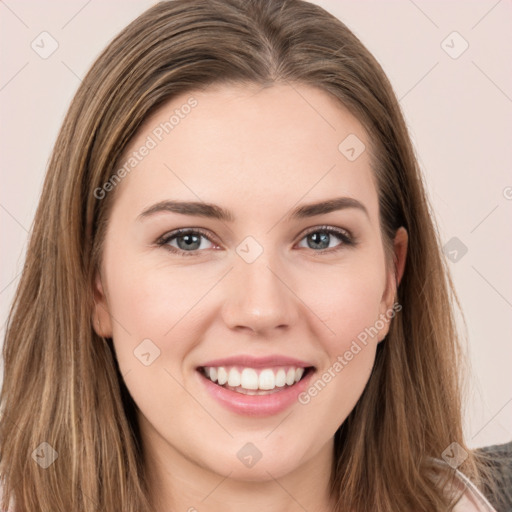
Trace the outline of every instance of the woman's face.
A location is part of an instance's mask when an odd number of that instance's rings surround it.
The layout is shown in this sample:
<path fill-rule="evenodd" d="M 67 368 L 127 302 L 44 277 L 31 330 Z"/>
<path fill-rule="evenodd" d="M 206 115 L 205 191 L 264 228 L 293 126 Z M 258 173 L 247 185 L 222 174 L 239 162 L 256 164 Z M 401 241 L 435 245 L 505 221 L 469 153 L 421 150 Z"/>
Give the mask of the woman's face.
<path fill-rule="evenodd" d="M 378 343 L 385 336 L 394 313 L 395 276 L 386 266 L 379 222 L 378 197 L 370 166 L 370 141 L 361 124 L 326 92 L 307 86 L 276 85 L 265 89 L 225 85 L 176 97 L 149 118 L 131 143 L 119 168 L 126 164 L 125 171 L 96 195 L 116 194 L 104 244 L 101 272 L 97 277 L 95 326 L 100 335 L 112 337 L 123 378 L 138 408 L 145 449 L 160 469 L 176 463 L 240 480 L 269 480 L 315 466 L 319 476 L 330 470 L 333 436 L 358 401 L 370 376 Z M 405 259 L 406 233 L 400 229 L 394 245 L 400 273 Z"/>

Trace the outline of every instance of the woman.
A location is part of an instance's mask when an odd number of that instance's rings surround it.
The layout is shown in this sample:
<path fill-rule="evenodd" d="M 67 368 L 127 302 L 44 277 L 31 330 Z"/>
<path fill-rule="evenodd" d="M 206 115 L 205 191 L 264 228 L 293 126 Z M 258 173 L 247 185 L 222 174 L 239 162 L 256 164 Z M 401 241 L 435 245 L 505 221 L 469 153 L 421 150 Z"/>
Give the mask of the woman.
<path fill-rule="evenodd" d="M 4 347 L 5 381 L 1 397 L 0 447 L 5 507 L 15 504 L 16 510 L 116 511 L 219 510 L 402 511 L 493 510 L 477 488 L 485 478 L 484 468 L 463 441 L 458 366 L 461 362 L 450 302 L 454 294 L 405 124 L 392 88 L 376 60 L 341 22 L 317 6 L 301 1 L 177 0 L 157 4 L 130 24 L 102 53 L 84 80 L 69 109 L 51 159 L 21 279 L 8 324 Z"/>

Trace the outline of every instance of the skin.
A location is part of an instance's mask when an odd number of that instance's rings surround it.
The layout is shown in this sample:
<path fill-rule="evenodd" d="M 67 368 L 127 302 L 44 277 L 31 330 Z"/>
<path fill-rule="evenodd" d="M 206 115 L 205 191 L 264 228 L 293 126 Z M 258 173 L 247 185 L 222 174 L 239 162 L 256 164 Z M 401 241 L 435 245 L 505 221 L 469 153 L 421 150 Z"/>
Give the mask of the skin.
<path fill-rule="evenodd" d="M 327 93 L 309 86 L 275 85 L 269 88 L 225 85 L 176 97 L 146 121 L 126 152 L 138 149 L 155 128 L 193 95 L 199 104 L 118 184 L 95 290 L 95 327 L 100 335 L 112 338 L 126 385 L 140 410 L 139 418 L 152 495 L 157 510 L 236 511 L 325 511 L 330 509 L 327 488 L 332 460 L 333 436 L 360 398 L 374 363 L 376 347 L 389 330 L 389 322 L 306 406 L 299 403 L 276 415 L 258 418 L 231 413 L 206 394 L 195 367 L 209 360 L 239 354 L 263 355 L 281 354 L 312 362 L 319 376 L 347 351 L 358 335 L 391 309 L 406 259 L 407 231 L 398 229 L 394 243 L 396 270 L 386 266 L 378 212 L 378 199 L 367 149 L 352 163 L 337 149 L 340 142 L 353 133 L 369 148 L 370 140 L 359 121 Z M 167 199 L 211 202 L 233 212 L 234 222 L 163 211 L 139 221 L 138 215 L 151 205 Z M 202 240 L 193 257 L 175 254 L 154 242 L 177 228 L 204 228 L 211 236 Z M 353 197 L 365 205 L 369 215 L 353 207 L 299 220 L 288 221 L 286 216 L 294 207 L 340 196 Z M 346 245 L 335 235 L 329 236 L 329 249 L 317 248 L 304 231 L 325 225 L 347 230 L 358 240 L 355 246 Z M 134 350 L 146 338 L 159 348 L 161 355 L 147 367 L 134 356 Z M 264 250 L 250 265 L 235 250 L 248 235 L 254 238 Z M 236 453 L 249 441 L 263 454 L 251 469 L 240 462 Z M 183 249 L 176 238 L 168 244 Z"/>

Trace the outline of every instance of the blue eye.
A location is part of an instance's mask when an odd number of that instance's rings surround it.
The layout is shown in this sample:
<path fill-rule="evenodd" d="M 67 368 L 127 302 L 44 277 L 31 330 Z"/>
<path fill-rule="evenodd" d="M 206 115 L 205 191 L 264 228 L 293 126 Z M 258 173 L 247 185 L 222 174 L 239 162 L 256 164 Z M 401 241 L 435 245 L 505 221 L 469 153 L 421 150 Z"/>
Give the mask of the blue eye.
<path fill-rule="evenodd" d="M 196 256 L 205 249 L 216 247 L 207 232 L 197 228 L 195 229 L 179 229 L 165 235 L 156 241 L 156 244 L 165 248 L 175 254 L 186 256 Z M 346 246 L 356 246 L 356 241 L 348 231 L 330 226 L 321 226 L 310 229 L 301 240 L 306 240 L 307 248 L 311 249 L 317 254 L 330 253 L 339 250 Z M 334 246 L 331 245 L 332 240 L 337 238 L 341 242 Z M 204 245 L 203 240 L 211 244 L 209 247 Z"/>
<path fill-rule="evenodd" d="M 320 227 L 316 227 L 308 231 L 302 240 L 306 240 L 307 245 L 306 247 L 313 249 L 320 249 L 320 251 L 314 251 L 317 252 L 323 252 L 327 249 L 331 249 L 336 250 L 340 249 L 344 246 L 352 246 L 356 244 L 352 237 L 347 231 L 329 226 L 322 226 Z M 342 242 L 333 247 L 331 243 L 333 236 Z"/>
<path fill-rule="evenodd" d="M 206 233 L 201 230 L 195 229 L 179 229 L 166 235 L 157 241 L 157 245 L 164 246 L 173 252 L 188 256 L 189 255 L 195 255 L 202 245 L 202 239 L 205 239 L 212 243 Z M 170 244 L 175 241 L 177 242 L 177 247 Z"/>

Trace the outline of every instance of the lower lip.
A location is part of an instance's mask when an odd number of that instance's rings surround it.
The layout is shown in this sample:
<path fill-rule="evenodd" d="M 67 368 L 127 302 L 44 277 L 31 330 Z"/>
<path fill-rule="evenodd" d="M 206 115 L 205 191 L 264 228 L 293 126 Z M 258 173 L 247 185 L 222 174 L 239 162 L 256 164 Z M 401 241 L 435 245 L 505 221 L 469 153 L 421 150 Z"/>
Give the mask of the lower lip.
<path fill-rule="evenodd" d="M 308 386 L 312 376 L 315 372 L 309 368 L 308 374 L 297 383 L 292 386 L 286 387 L 280 391 L 265 395 L 247 395 L 227 389 L 214 383 L 206 377 L 199 370 L 197 372 L 208 393 L 223 406 L 232 411 L 238 414 L 250 416 L 269 416 L 277 414 L 285 410 L 298 400 L 298 395 L 304 391 Z"/>

